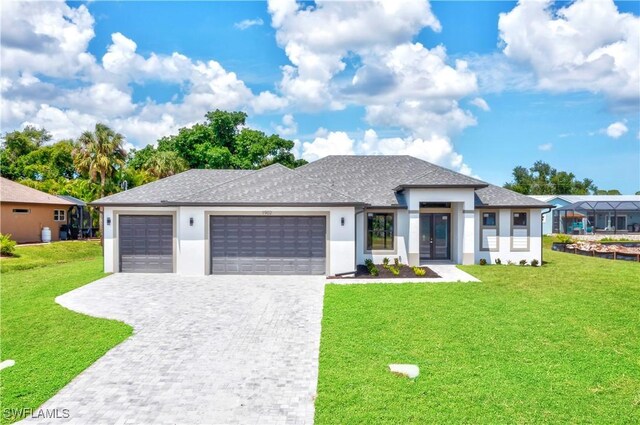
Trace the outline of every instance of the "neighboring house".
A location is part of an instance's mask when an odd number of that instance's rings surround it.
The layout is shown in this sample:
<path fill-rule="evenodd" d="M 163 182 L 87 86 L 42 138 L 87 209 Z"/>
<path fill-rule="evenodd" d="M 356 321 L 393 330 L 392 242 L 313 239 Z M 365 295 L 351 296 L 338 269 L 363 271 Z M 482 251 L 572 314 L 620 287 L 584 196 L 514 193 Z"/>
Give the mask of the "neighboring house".
<path fill-rule="evenodd" d="M 531 197 L 554 206 L 553 210 L 549 212 L 543 212 L 543 234 L 566 233 L 577 233 L 584 228 L 584 233 L 594 233 L 598 232 L 611 233 L 637 232 L 640 227 L 640 195 L 531 195 Z"/>
<path fill-rule="evenodd" d="M 329 156 L 293 170 L 277 164 L 258 170 L 192 170 L 101 199 L 91 204 L 104 209 L 104 266 L 106 272 L 175 272 L 181 274 L 343 274 L 351 272 L 368 257 L 379 263 L 385 256 L 412 265 L 427 264 L 432 261 L 472 264 L 484 259 L 493 262 L 497 257 L 504 261 L 541 260 L 541 210 L 549 206 L 545 203 L 409 156 Z"/>
<path fill-rule="evenodd" d="M 19 243 L 36 242 L 41 241 L 41 232 L 44 227 L 50 227 L 52 240 L 59 240 L 59 229 L 62 224 L 66 224 L 68 210 L 73 204 L 69 201 L 23 185 L 4 178 L 0 178 L 0 202 L 1 206 L 0 217 L 0 234 L 11 234 L 13 239 Z"/>

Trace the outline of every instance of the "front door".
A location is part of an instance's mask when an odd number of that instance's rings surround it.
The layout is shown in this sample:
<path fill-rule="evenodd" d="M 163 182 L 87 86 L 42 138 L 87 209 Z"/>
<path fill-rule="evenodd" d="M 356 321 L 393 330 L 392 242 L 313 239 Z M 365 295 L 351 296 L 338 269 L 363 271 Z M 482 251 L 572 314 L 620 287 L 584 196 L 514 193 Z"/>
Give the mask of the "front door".
<path fill-rule="evenodd" d="M 451 215 L 448 213 L 425 213 L 420 215 L 420 261 L 441 260 L 450 260 L 450 221 Z"/>

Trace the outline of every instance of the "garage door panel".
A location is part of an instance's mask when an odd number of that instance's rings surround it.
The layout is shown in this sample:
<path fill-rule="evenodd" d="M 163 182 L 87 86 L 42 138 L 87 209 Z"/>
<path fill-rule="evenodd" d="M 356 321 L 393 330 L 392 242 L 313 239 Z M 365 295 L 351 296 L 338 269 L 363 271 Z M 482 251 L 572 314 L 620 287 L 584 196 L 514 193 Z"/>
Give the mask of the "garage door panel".
<path fill-rule="evenodd" d="M 168 273 L 173 272 L 173 216 L 119 215 L 119 246 L 120 272 Z"/>
<path fill-rule="evenodd" d="M 325 216 L 211 216 L 210 223 L 211 273 L 216 274 L 234 273 L 249 274 L 324 274 L 326 269 L 326 237 Z"/>

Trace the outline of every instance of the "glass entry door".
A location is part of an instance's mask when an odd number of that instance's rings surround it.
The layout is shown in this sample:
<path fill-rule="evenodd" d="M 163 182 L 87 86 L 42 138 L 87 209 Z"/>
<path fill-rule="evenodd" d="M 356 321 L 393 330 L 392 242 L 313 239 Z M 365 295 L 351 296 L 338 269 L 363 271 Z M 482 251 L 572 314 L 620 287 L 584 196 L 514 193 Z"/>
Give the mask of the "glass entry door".
<path fill-rule="evenodd" d="M 439 260 L 450 260 L 450 222 L 451 214 L 447 213 L 425 213 L 420 215 L 420 261 Z"/>

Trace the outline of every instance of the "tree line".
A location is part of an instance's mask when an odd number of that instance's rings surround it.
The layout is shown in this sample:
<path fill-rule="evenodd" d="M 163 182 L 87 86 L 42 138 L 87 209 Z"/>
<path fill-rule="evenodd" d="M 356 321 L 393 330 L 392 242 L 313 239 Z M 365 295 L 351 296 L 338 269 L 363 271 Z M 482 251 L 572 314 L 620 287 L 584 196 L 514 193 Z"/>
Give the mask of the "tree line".
<path fill-rule="evenodd" d="M 89 202 L 104 196 L 137 186 L 193 168 L 232 169 L 257 169 L 277 162 L 291 168 L 306 164 L 304 160 L 296 158 L 292 151 L 294 143 L 277 135 L 269 135 L 246 126 L 247 115 L 243 112 L 232 112 L 217 110 L 206 113 L 204 122 L 180 129 L 178 134 L 158 139 L 157 146 L 149 145 L 139 150 L 133 149 L 128 152 L 124 149 L 125 137 L 102 123 L 96 124 L 93 130 L 83 132 L 76 140 L 66 139 L 51 143 L 52 135 L 45 129 L 27 125 L 23 130 L 8 132 L 3 136 L 0 148 L 0 172 L 2 176 L 48 193 L 60 195 L 70 195 Z"/>
<path fill-rule="evenodd" d="M 521 166 L 515 167 L 512 172 L 513 178 L 512 182 L 505 183 L 503 187 L 525 195 L 587 195 L 591 194 L 600 195 L 621 195 L 620 191 L 616 189 L 603 190 L 597 187 L 592 179 L 587 178 L 579 179 L 572 172 L 560 171 L 552 167 L 548 163 L 541 161 L 536 161 L 532 167 L 528 168 Z M 640 196 L 640 190 L 635 194 Z"/>

